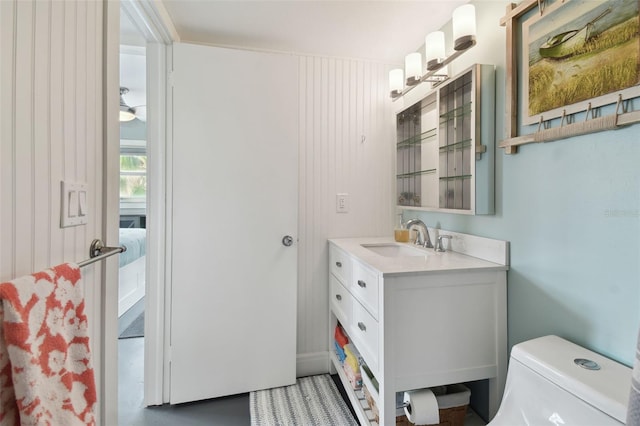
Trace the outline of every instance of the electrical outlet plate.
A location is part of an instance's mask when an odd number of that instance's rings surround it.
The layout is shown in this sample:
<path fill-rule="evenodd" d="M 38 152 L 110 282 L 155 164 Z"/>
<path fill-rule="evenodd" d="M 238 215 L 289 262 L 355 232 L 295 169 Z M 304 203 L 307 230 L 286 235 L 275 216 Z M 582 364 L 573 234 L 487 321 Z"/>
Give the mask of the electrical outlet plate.
<path fill-rule="evenodd" d="M 340 193 L 336 194 L 336 212 L 339 213 L 347 213 L 348 211 L 348 194 L 346 193 Z"/>

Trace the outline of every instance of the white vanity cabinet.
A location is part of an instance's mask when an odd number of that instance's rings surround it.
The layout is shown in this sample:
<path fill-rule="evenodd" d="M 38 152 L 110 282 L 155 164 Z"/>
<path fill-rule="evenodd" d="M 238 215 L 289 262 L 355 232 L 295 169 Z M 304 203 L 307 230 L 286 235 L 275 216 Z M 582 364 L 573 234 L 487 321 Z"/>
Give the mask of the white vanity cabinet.
<path fill-rule="evenodd" d="M 425 249 L 425 256 L 399 257 L 385 257 L 367 250 L 363 245 L 385 241 L 393 245 L 392 239 L 329 239 L 330 277 L 330 323 L 332 327 L 330 358 L 341 378 L 361 423 L 371 425 L 370 414 L 362 405 L 362 394 L 351 389 L 333 348 L 333 328 L 339 320 L 350 339 L 379 383 L 379 393 L 373 395 L 380 414 L 380 425 L 395 425 L 396 409 L 395 392 L 487 379 L 489 384 L 488 413 L 492 417 L 498 408 L 505 382 L 507 361 L 506 308 L 506 271 L 508 267 L 508 242 L 489 243 L 491 247 L 504 252 L 490 261 L 455 252 L 439 253 Z M 454 234 L 452 242 L 464 248 L 487 247 L 483 242 L 465 240 L 464 234 Z"/>

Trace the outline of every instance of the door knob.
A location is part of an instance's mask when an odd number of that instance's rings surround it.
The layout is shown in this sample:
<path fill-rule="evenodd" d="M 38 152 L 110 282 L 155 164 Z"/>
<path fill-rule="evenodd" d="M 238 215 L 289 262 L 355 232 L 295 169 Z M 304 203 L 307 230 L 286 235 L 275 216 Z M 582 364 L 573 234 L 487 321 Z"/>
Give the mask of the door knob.
<path fill-rule="evenodd" d="M 287 235 L 282 238 L 282 243 L 283 245 L 288 247 L 292 245 L 293 243 L 293 239 L 291 236 Z"/>

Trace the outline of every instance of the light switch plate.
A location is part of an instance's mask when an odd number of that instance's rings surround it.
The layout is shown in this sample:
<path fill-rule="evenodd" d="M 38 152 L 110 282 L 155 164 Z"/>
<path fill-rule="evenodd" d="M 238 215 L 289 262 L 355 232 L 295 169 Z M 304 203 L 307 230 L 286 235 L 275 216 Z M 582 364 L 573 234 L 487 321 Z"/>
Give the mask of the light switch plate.
<path fill-rule="evenodd" d="M 62 181 L 61 184 L 61 218 L 60 225 L 62 228 L 81 225 L 88 223 L 87 198 L 87 184 Z"/>

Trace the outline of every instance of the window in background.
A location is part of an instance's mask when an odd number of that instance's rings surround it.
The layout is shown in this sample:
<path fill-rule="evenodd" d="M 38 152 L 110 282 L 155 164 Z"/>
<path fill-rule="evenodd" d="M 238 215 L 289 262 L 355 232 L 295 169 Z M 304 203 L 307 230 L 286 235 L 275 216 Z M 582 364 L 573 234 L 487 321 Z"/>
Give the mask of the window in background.
<path fill-rule="evenodd" d="M 147 161 L 146 154 L 139 154 L 121 153 L 120 158 L 120 200 L 141 201 L 146 199 L 146 191 L 147 179 L 146 175 Z"/>
<path fill-rule="evenodd" d="M 122 139 L 120 151 L 120 217 L 121 227 L 146 228 L 146 204 L 147 182 L 147 165 L 146 142 L 142 140 L 128 140 Z"/>

